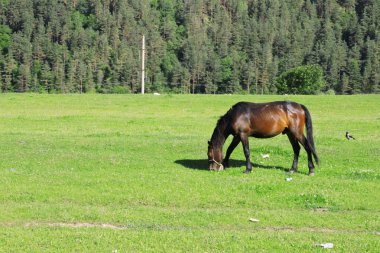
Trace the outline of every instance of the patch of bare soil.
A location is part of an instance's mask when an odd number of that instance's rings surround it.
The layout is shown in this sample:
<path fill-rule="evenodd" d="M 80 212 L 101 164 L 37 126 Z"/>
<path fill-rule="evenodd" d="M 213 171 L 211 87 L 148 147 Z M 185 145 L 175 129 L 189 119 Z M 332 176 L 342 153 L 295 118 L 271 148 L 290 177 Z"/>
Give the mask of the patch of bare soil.
<path fill-rule="evenodd" d="M 70 223 L 62 222 L 30 222 L 23 225 L 26 227 L 37 227 L 41 226 L 56 227 L 77 228 L 102 228 L 106 229 L 123 230 L 128 229 L 128 227 L 105 223 L 96 223 L 76 222 L 68 222 Z"/>

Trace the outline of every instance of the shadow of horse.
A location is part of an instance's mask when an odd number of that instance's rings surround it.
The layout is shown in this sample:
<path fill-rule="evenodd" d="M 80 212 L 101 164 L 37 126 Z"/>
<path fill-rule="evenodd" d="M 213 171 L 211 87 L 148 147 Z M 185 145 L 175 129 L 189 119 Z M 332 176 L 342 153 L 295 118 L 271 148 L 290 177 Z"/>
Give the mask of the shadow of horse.
<path fill-rule="evenodd" d="M 175 163 L 181 165 L 186 168 L 196 170 L 209 170 L 208 165 L 208 160 L 206 159 L 183 159 L 179 160 L 176 160 Z M 274 169 L 281 170 L 287 172 L 291 171 L 290 170 L 289 168 L 285 168 L 281 166 L 261 165 L 263 164 L 252 163 L 253 168 L 270 169 Z M 241 167 L 245 166 L 245 161 L 232 159 L 229 162 L 229 167 L 226 169 L 230 168 L 234 168 Z"/>

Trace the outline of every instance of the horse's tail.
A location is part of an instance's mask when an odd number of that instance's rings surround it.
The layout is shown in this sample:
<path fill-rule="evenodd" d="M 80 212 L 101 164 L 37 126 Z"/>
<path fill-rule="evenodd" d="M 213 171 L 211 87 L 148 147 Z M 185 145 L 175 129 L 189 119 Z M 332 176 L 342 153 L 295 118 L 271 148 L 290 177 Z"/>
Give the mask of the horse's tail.
<path fill-rule="evenodd" d="M 312 121 L 311 115 L 307 108 L 303 105 L 301 105 L 305 113 L 306 119 L 305 118 L 306 124 L 307 140 L 307 144 L 309 147 L 311 151 L 315 161 L 319 166 L 319 159 L 316 153 L 313 136 L 313 132 Z"/>

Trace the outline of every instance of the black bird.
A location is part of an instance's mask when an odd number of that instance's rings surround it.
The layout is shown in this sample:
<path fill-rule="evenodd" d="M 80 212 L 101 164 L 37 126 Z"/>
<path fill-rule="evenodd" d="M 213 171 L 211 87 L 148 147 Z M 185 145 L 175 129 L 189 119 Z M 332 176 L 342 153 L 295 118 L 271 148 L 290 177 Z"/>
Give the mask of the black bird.
<path fill-rule="evenodd" d="M 348 139 L 347 140 L 353 139 L 354 140 L 356 139 L 347 131 L 346 130 L 346 135 L 344 136 Z"/>

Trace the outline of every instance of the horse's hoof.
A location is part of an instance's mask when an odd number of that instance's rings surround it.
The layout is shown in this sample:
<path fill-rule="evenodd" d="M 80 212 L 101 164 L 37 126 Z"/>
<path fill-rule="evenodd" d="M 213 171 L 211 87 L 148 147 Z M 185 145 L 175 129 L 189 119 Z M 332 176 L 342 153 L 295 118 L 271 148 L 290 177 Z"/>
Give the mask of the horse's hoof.
<path fill-rule="evenodd" d="M 308 174 L 310 175 L 308 176 L 314 176 L 315 175 L 314 172 L 312 172 Z"/>
<path fill-rule="evenodd" d="M 242 173 L 246 174 L 251 173 L 252 170 L 246 170 Z"/>
<path fill-rule="evenodd" d="M 292 174 L 294 173 L 298 171 L 296 170 L 292 169 L 288 172 L 291 174 Z"/>

